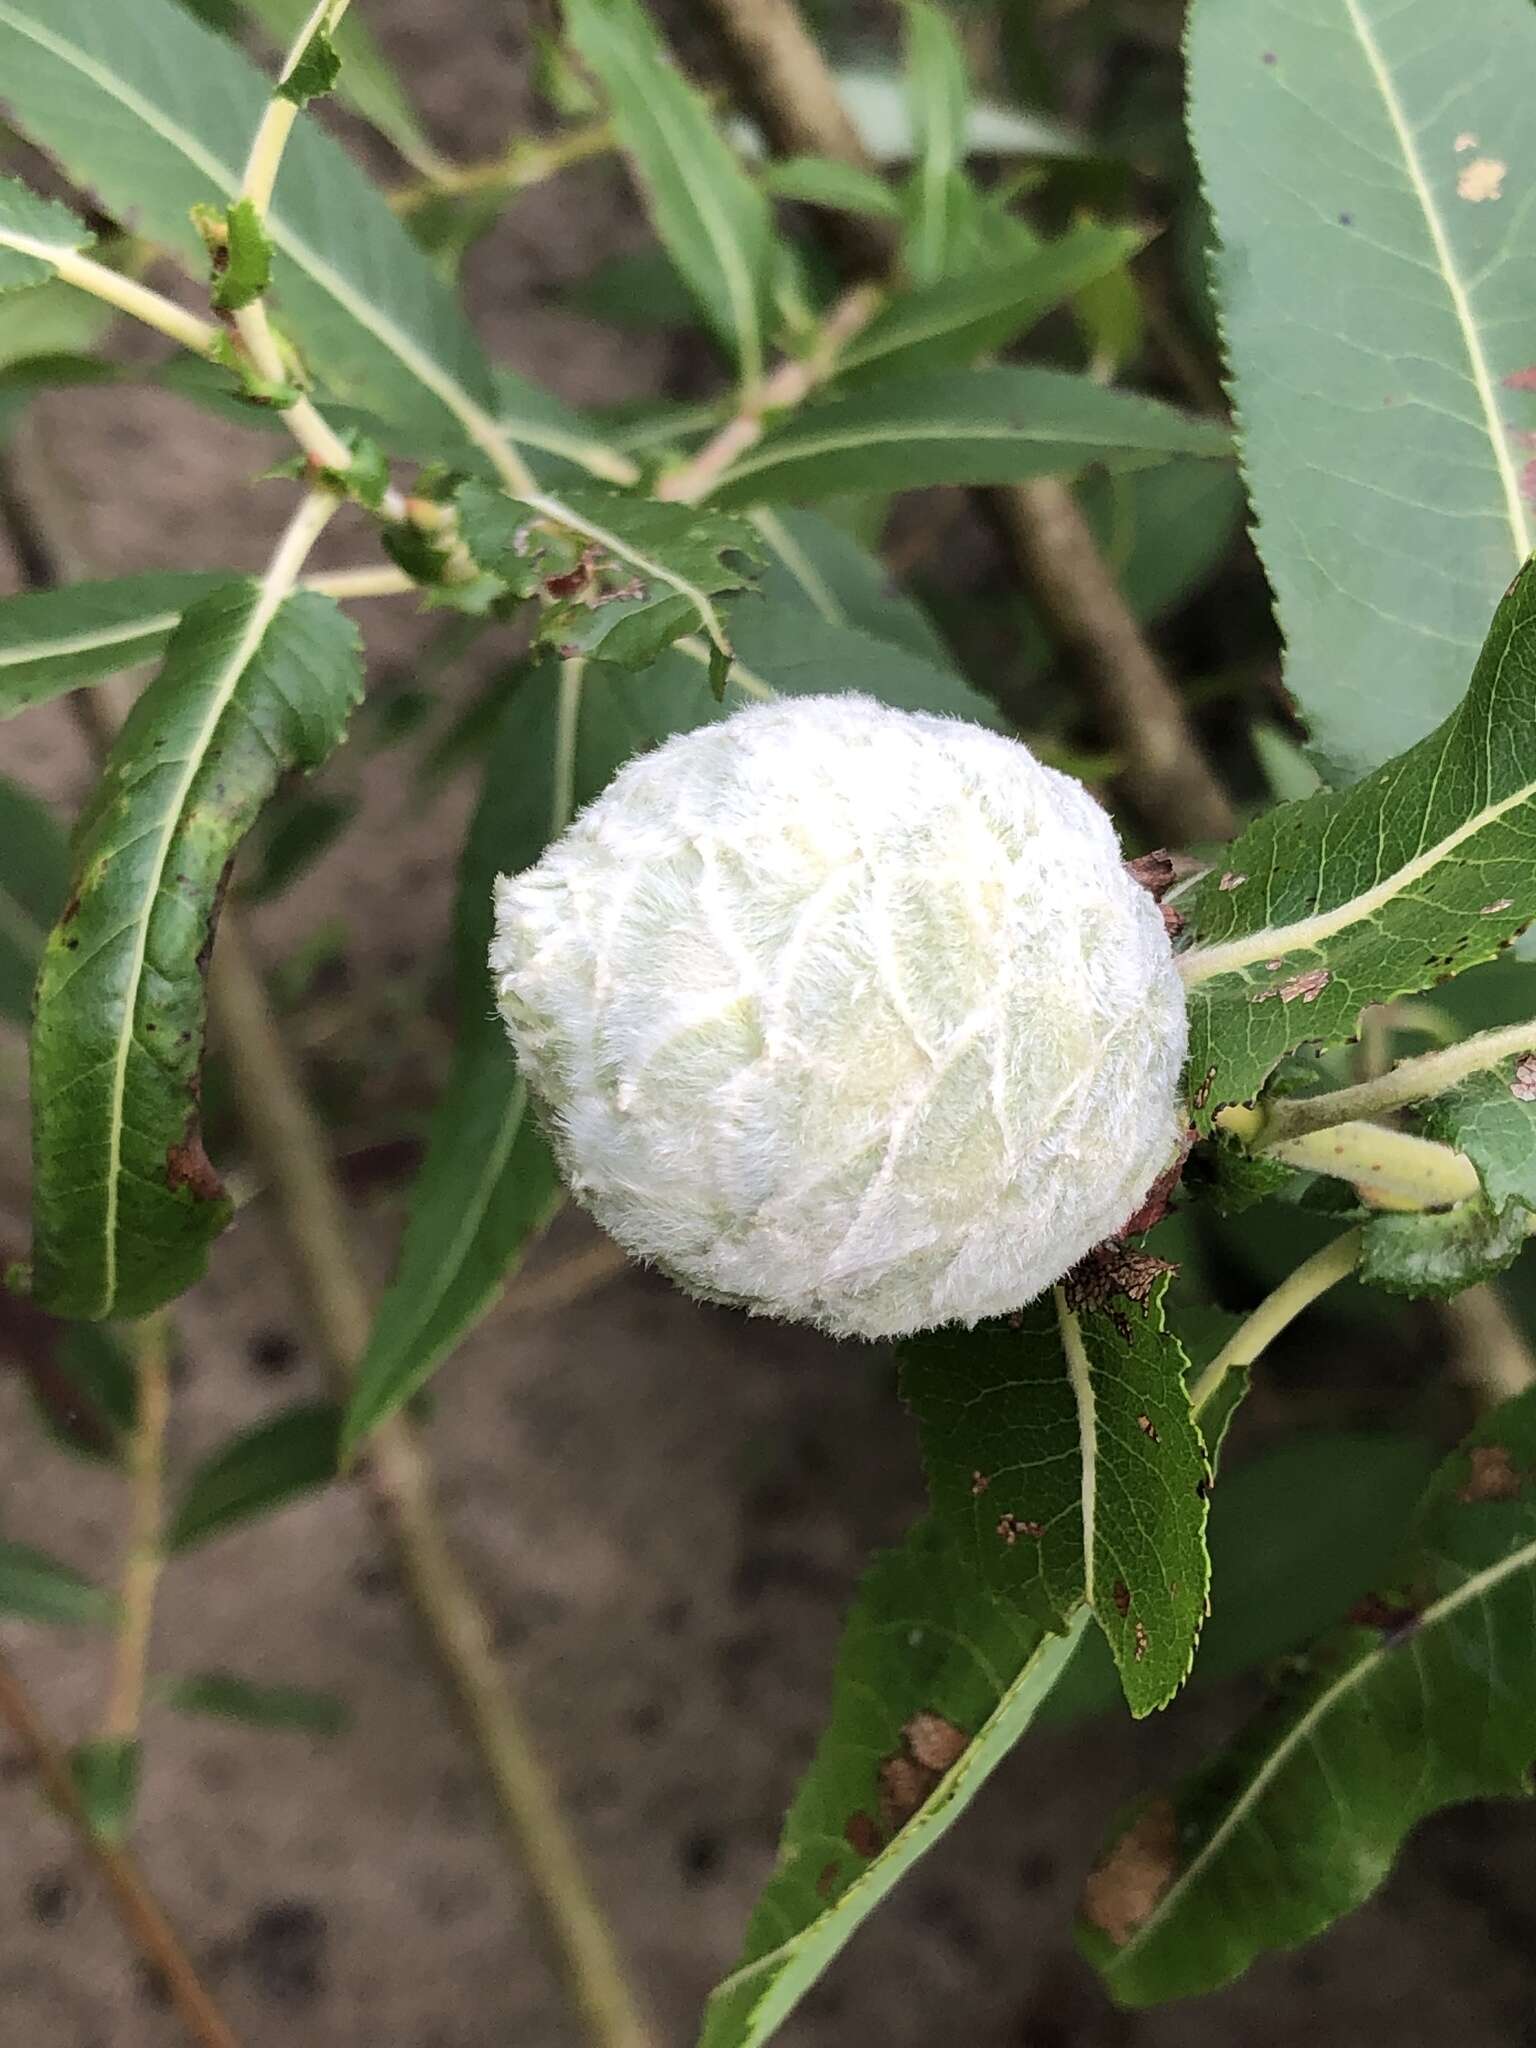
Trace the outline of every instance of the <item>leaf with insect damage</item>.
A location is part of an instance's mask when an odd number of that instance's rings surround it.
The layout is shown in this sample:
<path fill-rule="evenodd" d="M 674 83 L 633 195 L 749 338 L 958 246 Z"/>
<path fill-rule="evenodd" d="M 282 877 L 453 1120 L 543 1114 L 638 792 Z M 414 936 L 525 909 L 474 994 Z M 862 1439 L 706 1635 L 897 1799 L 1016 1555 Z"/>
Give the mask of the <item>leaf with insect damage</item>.
<path fill-rule="evenodd" d="M 204 976 L 228 863 L 282 773 L 316 767 L 338 742 L 362 687 L 357 634 L 331 600 L 307 592 L 280 597 L 264 583 L 244 579 L 223 586 L 190 608 L 173 634 L 161 672 L 141 695 L 112 748 L 100 783 L 76 830 L 72 892 L 44 951 L 32 1045 L 34 1217 L 33 1293 L 43 1307 L 84 1318 L 142 1314 L 181 1291 L 201 1273 L 210 1241 L 228 1222 L 231 1206 L 199 1139 L 198 1101 L 205 1018 Z"/>
<path fill-rule="evenodd" d="M 1096 1256 L 1046 1299 L 973 1331 L 939 1330 L 903 1345 L 902 1392 L 918 1421 L 935 1517 L 980 1579 L 1043 1626 L 1058 1628 L 1086 1600 L 1110 1643 L 1132 1713 L 1144 1714 L 1166 1704 L 1188 1675 L 1206 1603 L 1210 1569 L 1204 1541 L 1210 1470 L 1184 1385 L 1188 1359 L 1163 1319 L 1168 1269 L 1143 1254 L 1105 1247 L 1125 1267 L 1109 1275 Z"/>

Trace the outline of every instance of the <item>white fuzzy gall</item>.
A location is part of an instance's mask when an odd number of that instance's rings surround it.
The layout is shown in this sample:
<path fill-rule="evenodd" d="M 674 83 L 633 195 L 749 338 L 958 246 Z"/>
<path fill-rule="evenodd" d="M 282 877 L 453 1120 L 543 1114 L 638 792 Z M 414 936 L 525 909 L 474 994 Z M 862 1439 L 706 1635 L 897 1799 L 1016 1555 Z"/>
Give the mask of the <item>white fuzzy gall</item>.
<path fill-rule="evenodd" d="M 682 735 L 627 765 L 530 871 L 497 880 L 491 965 L 498 1002 L 574 1193 L 619 1243 L 707 1298 L 872 1338 L 1007 1312 L 1032 1299 L 1130 1218 L 1178 1150 L 1187 1016 L 1158 906 L 1125 872 L 1111 822 L 1079 784 L 1037 762 L 1023 745 L 976 727 L 842 695 L 775 701 Z"/>

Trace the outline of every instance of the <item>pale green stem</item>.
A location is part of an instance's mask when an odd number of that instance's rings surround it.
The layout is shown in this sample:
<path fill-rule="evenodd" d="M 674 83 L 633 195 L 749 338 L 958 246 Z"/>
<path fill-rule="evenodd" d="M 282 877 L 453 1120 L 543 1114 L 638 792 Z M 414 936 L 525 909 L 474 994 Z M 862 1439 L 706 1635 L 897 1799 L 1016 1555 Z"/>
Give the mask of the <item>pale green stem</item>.
<path fill-rule="evenodd" d="M 1267 1112 L 1237 1104 L 1217 1114 L 1216 1125 L 1251 1151 L 1267 1153 L 1288 1165 L 1346 1180 L 1374 1207 L 1403 1210 L 1430 1210 L 1447 1208 L 1476 1194 L 1481 1183 L 1470 1161 L 1449 1146 L 1371 1123 L 1352 1122 L 1270 1145 Z"/>
<path fill-rule="evenodd" d="M 1229 1371 L 1249 1366 L 1309 1305 L 1356 1269 L 1362 1250 L 1362 1230 L 1357 1227 L 1345 1232 L 1301 1264 L 1264 1299 L 1202 1373 L 1191 1389 L 1191 1404 L 1197 1416 L 1214 1395 Z"/>
<path fill-rule="evenodd" d="M 1277 1099 L 1266 1107 L 1264 1126 L 1255 1149 L 1269 1150 L 1290 1139 L 1352 1121 L 1379 1116 L 1448 1091 L 1467 1078 L 1516 1055 L 1536 1051 L 1536 1020 L 1525 1021 L 1479 1033 L 1446 1047 L 1404 1060 L 1382 1075 L 1325 1094 Z"/>
<path fill-rule="evenodd" d="M 84 255 L 18 232 L 0 229 L 0 246 L 35 256 L 51 266 L 61 281 L 83 290 L 162 333 L 194 353 L 210 358 L 216 352 L 220 332 L 214 325 L 195 316 L 164 295 Z"/>
<path fill-rule="evenodd" d="M 128 1444 L 127 1467 L 130 1492 L 130 1526 L 122 1569 L 111 1681 L 101 1731 L 105 1741 L 131 1742 L 137 1737 L 144 1696 L 155 1598 L 164 1561 L 162 1537 L 164 1442 L 170 1407 L 169 1354 L 170 1325 L 163 1310 L 134 1324 L 128 1339 L 133 1358 L 137 1409 L 134 1428 Z"/>

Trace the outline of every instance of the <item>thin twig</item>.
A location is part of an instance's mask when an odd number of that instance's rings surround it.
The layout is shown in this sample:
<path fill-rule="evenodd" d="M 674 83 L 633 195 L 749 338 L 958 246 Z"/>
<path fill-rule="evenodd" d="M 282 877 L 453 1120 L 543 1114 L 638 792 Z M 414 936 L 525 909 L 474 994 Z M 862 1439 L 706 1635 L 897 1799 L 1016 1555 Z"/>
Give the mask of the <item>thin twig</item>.
<path fill-rule="evenodd" d="M 190 2036 L 203 2048 L 239 2048 L 238 2040 L 204 1986 L 177 1933 L 154 1896 L 132 1855 L 121 1845 L 106 1840 L 94 1830 L 66 1760 L 17 1675 L 0 1656 L 0 1720 L 8 1725 L 30 1760 L 53 1806 L 68 1821 L 108 1886 L 126 1932 L 158 1976 Z"/>
<path fill-rule="evenodd" d="M 1196 1414 L 1209 1402 L 1229 1370 L 1251 1365 L 1303 1310 L 1354 1270 L 1360 1259 L 1363 1239 L 1360 1227 L 1344 1232 L 1296 1268 L 1257 1307 L 1199 1377 L 1189 1392 Z"/>
<path fill-rule="evenodd" d="M 605 118 L 552 137 L 514 142 L 497 157 L 485 162 L 461 165 L 445 164 L 435 173 L 394 189 L 389 201 L 395 211 L 406 215 L 440 199 L 495 193 L 515 194 L 527 190 L 574 165 L 611 151 L 617 142 L 611 122 Z"/>
<path fill-rule="evenodd" d="M 155 1599 L 163 1566 L 163 1475 L 164 1445 L 170 1405 L 170 1328 L 167 1314 L 158 1311 L 133 1325 L 129 1334 L 135 1377 L 136 1417 L 127 1449 L 127 1472 L 130 1494 L 130 1523 L 121 1576 L 112 1673 L 101 1730 L 103 1740 L 126 1742 L 137 1740 L 143 1704 Z"/>
<path fill-rule="evenodd" d="M 689 504 L 699 503 L 715 488 L 737 460 L 760 439 L 773 414 L 799 406 L 821 384 L 835 374 L 842 351 L 873 318 L 885 295 L 874 285 L 858 285 L 844 294 L 821 324 L 807 353 L 781 363 L 756 389 L 748 403 L 716 432 L 688 461 L 659 480 L 654 493 L 660 499 Z"/>
<path fill-rule="evenodd" d="M 428 1468 L 412 1427 L 399 1416 L 376 1429 L 369 1441 L 367 1479 L 395 1537 L 415 1603 L 470 1722 L 512 1840 L 535 1883 L 564 1963 L 570 1988 L 593 2041 L 603 2048 L 648 2048 L 651 2039 L 618 1957 L 617 1944 L 589 1885 L 550 1780 L 498 1668 L 488 1621 L 446 1540 L 434 1503 Z M 212 962 L 209 999 L 232 1067 L 243 1122 L 279 1201 L 290 1251 L 326 1352 L 343 1383 L 350 1378 L 367 1344 L 372 1318 L 370 1297 L 357 1264 L 342 1201 L 321 1132 L 289 1058 L 261 981 L 226 911 Z"/>
<path fill-rule="evenodd" d="M 50 266 L 60 281 L 83 291 L 161 333 L 192 352 L 215 360 L 221 333 L 215 325 L 191 313 L 165 295 L 92 258 L 19 233 L 0 231 L 0 245 L 36 257 Z"/>
<path fill-rule="evenodd" d="M 1270 1150 L 1287 1140 L 1353 1120 L 1376 1117 L 1446 1092 L 1465 1080 L 1514 1056 L 1536 1051 L 1536 1020 L 1525 1020 L 1516 1024 L 1484 1031 L 1437 1050 L 1400 1061 L 1386 1072 L 1346 1087 L 1317 1095 L 1280 1098 L 1265 1107 L 1263 1130 L 1255 1142 L 1257 1149 Z"/>
<path fill-rule="evenodd" d="M 1189 721 L 1182 701 L 1110 572 L 1070 488 L 1054 478 L 987 493 L 1056 642 L 1075 659 L 1109 744 L 1123 757 L 1122 788 L 1127 801 L 1152 832 L 1174 844 L 1231 837 L 1236 826 L 1234 811 Z M 781 141 L 866 171 L 876 169 L 841 105 L 835 79 L 792 0 L 710 0 L 711 10 L 729 44 L 746 97 L 767 133 Z"/>

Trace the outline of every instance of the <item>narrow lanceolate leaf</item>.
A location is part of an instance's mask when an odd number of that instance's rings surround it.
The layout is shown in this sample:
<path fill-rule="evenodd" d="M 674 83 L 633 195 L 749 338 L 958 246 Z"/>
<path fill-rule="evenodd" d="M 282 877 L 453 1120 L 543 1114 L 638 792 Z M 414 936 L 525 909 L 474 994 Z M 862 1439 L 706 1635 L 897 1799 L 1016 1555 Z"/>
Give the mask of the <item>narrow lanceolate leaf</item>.
<path fill-rule="evenodd" d="M 68 208 L 38 195 L 16 179 L 0 178 L 0 296 L 44 283 L 54 275 L 59 257 L 84 249 L 96 238 Z"/>
<path fill-rule="evenodd" d="M 169 247 L 201 275 L 207 262 L 190 214 L 198 204 L 226 205 L 238 197 L 246 151 L 270 96 L 270 83 L 238 50 L 169 0 L 138 0 L 128 9 L 115 0 L 0 0 L 0 101 L 14 122 L 132 227 Z M 461 456 L 491 425 L 496 398 L 489 367 L 461 309 L 376 189 L 312 120 L 300 119 L 287 145 L 267 228 L 273 247 L 272 282 L 276 313 L 335 395 L 377 413 L 402 451 Z"/>
<path fill-rule="evenodd" d="M 1083 1610 L 1066 1635 L 1049 1635 L 1023 1617 L 1014 1603 L 978 1582 L 936 1526 L 925 1522 L 901 1546 L 875 1562 L 859 1591 L 840 1648 L 830 1721 L 786 1821 L 777 1867 L 753 1913 L 741 1961 L 710 1997 L 698 2048 L 755 2048 L 773 2035 L 871 1912 L 949 1828 L 1024 1733 L 1073 1654 L 1088 1618 Z"/>
<path fill-rule="evenodd" d="M 582 676 L 572 663 L 562 683 L 552 675 L 545 690 L 533 679 L 514 695 L 488 753 L 479 807 L 466 842 L 460 874 L 454 938 L 458 1023 L 455 1063 L 435 1113 L 427 1154 L 416 1180 L 397 1272 L 380 1305 L 345 1422 L 348 1451 L 416 1392 L 496 1299 L 534 1236 L 550 1218 L 562 1197 L 556 1171 L 492 998 L 488 968 L 494 878 L 530 866 L 573 814 L 574 794 L 569 771 Z"/>
<path fill-rule="evenodd" d="M 763 368 L 769 342 L 776 246 L 769 203 L 742 168 L 700 96 L 680 77 L 638 0 L 564 0 L 570 44 L 603 85 L 622 147 L 632 162 L 658 234 L 717 335 L 731 350 L 746 382 L 754 382 Z"/>
<path fill-rule="evenodd" d="M 55 1624 L 99 1624 L 111 1620 L 115 1604 L 110 1596 L 64 1564 L 31 1547 L 18 1544 L 0 1543 L 0 1615 Z"/>
<path fill-rule="evenodd" d="M 871 389 L 809 407 L 766 437 L 726 473 L 712 497 L 716 503 L 747 505 L 948 483 L 1002 483 L 1051 474 L 1071 474 L 1095 464 L 1114 469 L 1136 468 L 1179 454 L 1218 456 L 1230 453 L 1230 440 L 1218 424 L 1188 416 L 1154 399 L 1105 387 L 1086 378 L 1047 368 L 1000 366 L 884 380 Z"/>
<path fill-rule="evenodd" d="M 1252 1098 L 1281 1058 L 1304 1040 L 1337 1041 L 1352 1035 L 1361 1008 L 1413 992 L 1491 957 L 1536 915 L 1536 572 L 1524 570 L 1500 605 L 1464 701 L 1438 731 L 1359 784 L 1275 809 L 1231 846 L 1195 890 L 1178 898 L 1192 943 L 1179 962 L 1190 991 L 1192 1093 L 1197 1119 L 1204 1129 L 1218 1105 Z"/>
<path fill-rule="evenodd" d="M 1269 574 L 1288 651 L 1285 678 L 1323 755 L 1345 774 L 1361 774 L 1428 733 L 1457 703 L 1494 601 L 1536 542 L 1536 520 L 1525 489 L 1525 430 L 1536 427 L 1530 311 L 1536 300 L 1536 247 L 1525 227 L 1536 192 L 1536 159 L 1524 145 L 1536 59 L 1536 13 L 1526 0 L 1488 0 L 1468 14 L 1435 0 L 1197 0 L 1189 40 L 1191 128 L 1221 243 L 1215 270 L 1260 551 Z"/>
<path fill-rule="evenodd" d="M 887 641 L 944 670 L 953 670 L 950 653 L 940 633 L 920 604 L 897 586 L 885 564 L 837 524 L 812 510 L 764 507 L 750 517 L 768 561 L 760 583 L 763 596 L 777 604 L 812 613 L 826 625 Z"/>
<path fill-rule="evenodd" d="M 8 717 L 66 691 L 160 656 L 185 608 L 229 580 L 216 573 L 160 572 L 75 585 L 0 599 L 0 718 Z"/>
<path fill-rule="evenodd" d="M 258 1684 L 228 1672 L 210 1670 L 160 1682 L 155 1689 L 156 1697 L 180 1713 L 237 1722 L 249 1726 L 333 1737 L 345 1731 L 351 1717 L 347 1705 L 332 1694 L 289 1685 Z"/>
<path fill-rule="evenodd" d="M 73 893 L 49 939 L 39 979 L 32 1068 L 35 1193 L 34 1293 L 44 1308 L 87 1318 L 142 1314 L 190 1284 L 202 1270 L 209 1241 L 228 1221 L 229 1203 L 199 1141 L 198 1090 L 205 1012 L 203 977 L 228 861 L 282 772 L 318 766 L 339 739 L 362 684 L 356 631 L 331 601 L 308 592 L 285 597 L 263 583 L 244 580 L 221 587 L 186 612 L 170 643 L 163 669 L 140 697 L 112 750 L 99 788 L 77 829 Z"/>
<path fill-rule="evenodd" d="M 838 381 L 866 383 L 876 375 L 905 374 L 969 364 L 1008 345 L 1068 298 L 1123 266 L 1142 244 L 1145 236 L 1133 229 L 1087 223 L 1008 262 L 988 264 L 930 285 L 917 285 L 893 295 L 873 321 L 838 358 Z"/>
<path fill-rule="evenodd" d="M 68 893 L 68 849 L 66 836 L 46 806 L 23 787 L 0 775 L 0 1019 L 23 1026 L 30 1018 L 33 987 L 44 940 Z"/>
<path fill-rule="evenodd" d="M 954 29 L 942 10 L 927 0 L 906 0 L 906 80 L 915 158 L 907 198 L 909 221 L 904 254 L 910 272 L 919 285 L 930 285 L 945 277 L 953 250 L 953 215 L 957 204 L 964 205 L 964 167 L 969 109 L 969 89 L 965 57 Z"/>
<path fill-rule="evenodd" d="M 1084 1900 L 1084 1942 L 1115 1997 L 1133 2005 L 1201 1993 L 1228 1981 L 1265 1950 L 1295 1946 L 1364 1901 L 1384 1879 L 1406 1834 L 1423 1817 L 1448 1803 L 1489 1796 L 1527 1797 L 1536 1726 L 1536 1392 L 1496 1410 L 1437 1474 L 1426 1497 L 1416 1538 L 1390 1578 L 1355 1608 L 1351 1621 L 1294 1664 L 1273 1702 L 1237 1741 L 1169 1794 L 1152 1799 L 1128 1819 L 1089 1883 Z"/>
<path fill-rule="evenodd" d="M 919 1422 L 935 1517 L 978 1578 L 1045 1626 L 1061 1627 L 1081 1601 L 1088 1601 L 1111 1645 L 1132 1712 L 1142 1715 L 1167 1703 L 1189 1673 L 1210 1580 L 1204 1537 L 1210 1470 L 1185 1390 L 1186 1355 L 1163 1321 L 1164 1278 L 1143 1307 L 1121 1297 L 1105 1306 L 1071 1308 L 1062 1289 L 1014 1316 L 970 1332 L 938 1331 L 904 1345 L 902 1391 Z"/>
<path fill-rule="evenodd" d="M 840 210 L 894 219 L 901 218 L 901 203 L 892 188 L 878 174 L 824 157 L 806 156 L 776 160 L 764 166 L 757 179 L 760 187 L 774 197 Z"/>
<path fill-rule="evenodd" d="M 165 1541 L 170 1551 L 185 1550 L 242 1523 L 260 1518 L 329 1483 L 337 1473 L 341 1415 L 335 1405 L 319 1403 L 291 1408 L 229 1440 L 193 1473 L 172 1515 Z"/>
<path fill-rule="evenodd" d="M 682 635 L 702 630 L 722 653 L 730 648 L 716 598 L 744 587 L 761 548 L 751 526 L 734 516 L 587 486 L 551 496 L 512 497 L 482 483 L 469 483 L 459 493 L 460 530 L 476 562 L 520 595 L 539 595 L 544 607 L 538 634 L 551 645 L 630 668 L 645 668 Z"/>

